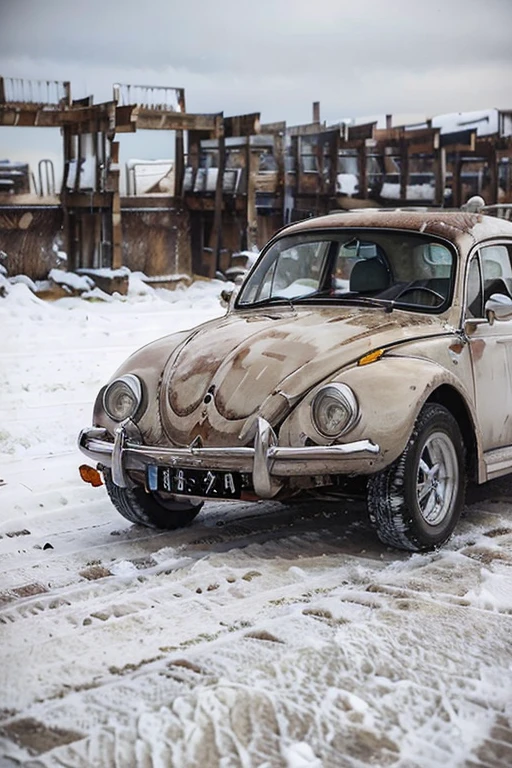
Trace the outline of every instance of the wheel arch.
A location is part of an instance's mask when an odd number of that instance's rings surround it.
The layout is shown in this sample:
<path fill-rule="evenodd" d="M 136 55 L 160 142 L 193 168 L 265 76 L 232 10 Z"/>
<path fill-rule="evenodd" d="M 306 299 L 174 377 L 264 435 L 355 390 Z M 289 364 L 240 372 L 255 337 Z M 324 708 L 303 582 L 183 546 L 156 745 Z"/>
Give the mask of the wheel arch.
<path fill-rule="evenodd" d="M 470 411 L 466 402 L 460 392 L 449 384 L 442 384 L 433 391 L 427 399 L 425 403 L 435 403 L 444 406 L 452 415 L 459 425 L 466 450 L 466 464 L 468 476 L 472 479 L 476 479 L 478 474 L 478 447 L 474 423 Z"/>

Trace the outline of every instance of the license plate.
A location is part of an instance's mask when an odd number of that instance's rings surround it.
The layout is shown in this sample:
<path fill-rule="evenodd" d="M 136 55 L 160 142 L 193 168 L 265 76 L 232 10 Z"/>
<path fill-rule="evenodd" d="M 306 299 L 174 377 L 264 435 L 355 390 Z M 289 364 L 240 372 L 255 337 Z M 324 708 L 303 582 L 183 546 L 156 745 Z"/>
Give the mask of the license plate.
<path fill-rule="evenodd" d="M 149 466 L 147 472 L 147 486 L 150 491 L 161 491 L 179 495 L 186 495 L 213 498 L 236 499 L 240 498 L 242 482 L 240 473 L 234 472 L 216 471 L 192 469 L 181 469 L 157 466 Z"/>

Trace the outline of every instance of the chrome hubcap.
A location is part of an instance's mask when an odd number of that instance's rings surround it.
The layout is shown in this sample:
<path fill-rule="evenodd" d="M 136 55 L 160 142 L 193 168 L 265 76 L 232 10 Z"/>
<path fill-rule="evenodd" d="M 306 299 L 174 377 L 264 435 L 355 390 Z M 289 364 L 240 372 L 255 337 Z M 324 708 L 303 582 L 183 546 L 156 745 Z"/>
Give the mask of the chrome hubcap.
<path fill-rule="evenodd" d="M 429 436 L 424 445 L 419 462 L 417 480 L 417 496 L 419 511 L 425 522 L 432 526 L 437 525 L 443 521 L 449 513 L 455 500 L 459 483 L 459 470 L 456 450 L 449 436 L 443 432 L 435 432 Z"/>

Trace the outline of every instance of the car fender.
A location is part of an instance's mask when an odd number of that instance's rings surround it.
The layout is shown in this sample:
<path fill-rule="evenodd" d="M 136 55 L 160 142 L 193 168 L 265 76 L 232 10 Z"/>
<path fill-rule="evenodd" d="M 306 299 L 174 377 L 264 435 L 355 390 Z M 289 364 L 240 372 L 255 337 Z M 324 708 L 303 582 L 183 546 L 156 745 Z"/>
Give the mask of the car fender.
<path fill-rule="evenodd" d="M 125 360 L 112 376 L 107 384 L 99 391 L 94 405 L 93 416 L 93 425 L 105 427 L 113 435 L 119 424 L 107 415 L 103 407 L 103 395 L 107 385 L 117 378 L 126 374 L 133 374 L 141 378 L 143 389 L 143 402 L 141 415 L 137 422 L 138 427 L 143 433 L 147 442 L 159 443 L 162 439 L 163 431 L 160 420 L 158 404 L 158 394 L 162 373 L 169 358 L 191 335 L 191 331 L 185 331 L 169 335 L 148 344 L 135 352 Z"/>
<path fill-rule="evenodd" d="M 480 456 L 480 440 L 472 396 L 461 380 L 440 364 L 423 359 L 390 355 L 385 356 L 373 363 L 349 368 L 312 389 L 283 422 L 279 433 L 280 443 L 287 445 L 304 445 L 312 442 L 318 444 L 347 443 L 368 438 L 380 446 L 380 455 L 368 465 L 365 472 L 375 472 L 387 466 L 400 456 L 406 446 L 421 408 L 439 387 L 446 384 L 459 394 L 467 410 Z M 347 384 L 355 393 L 359 406 L 359 417 L 354 427 L 347 433 L 333 441 L 322 436 L 313 425 L 311 403 L 321 387 L 332 382 Z"/>

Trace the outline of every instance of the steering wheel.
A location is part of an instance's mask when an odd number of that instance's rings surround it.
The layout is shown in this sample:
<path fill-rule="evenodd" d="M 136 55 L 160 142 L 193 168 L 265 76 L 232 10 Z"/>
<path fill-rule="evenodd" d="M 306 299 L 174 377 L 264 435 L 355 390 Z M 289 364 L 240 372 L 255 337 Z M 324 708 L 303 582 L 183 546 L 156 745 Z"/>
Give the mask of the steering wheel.
<path fill-rule="evenodd" d="M 426 286 L 416 285 L 418 286 L 410 285 L 401 290 L 393 299 L 395 301 L 397 300 L 405 294 L 417 291 L 422 291 L 429 294 L 437 299 L 442 303 L 445 301 L 445 297 L 441 294 L 433 289 Z"/>

